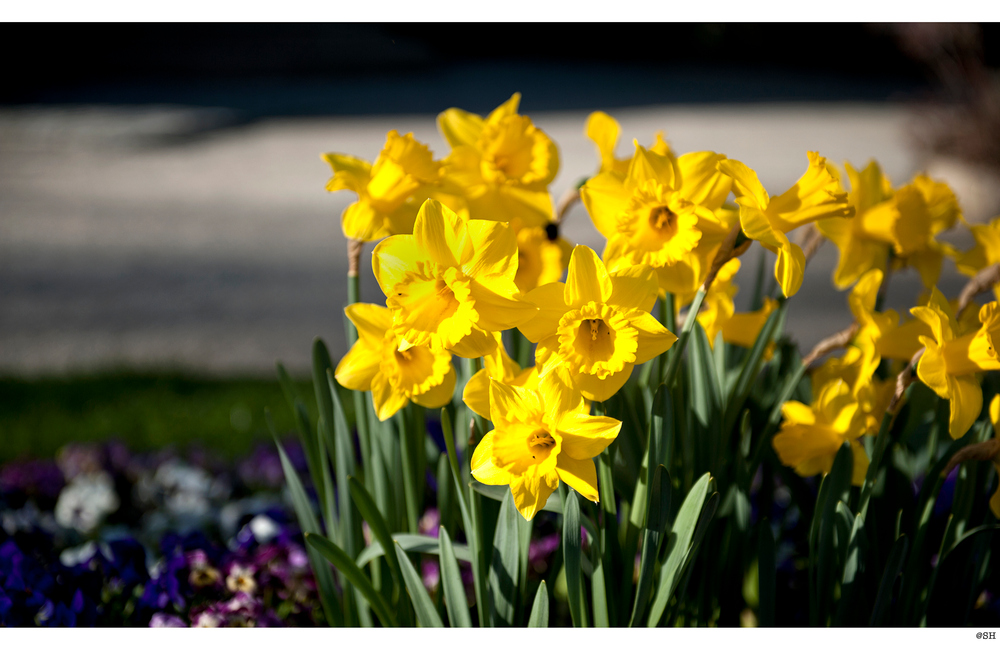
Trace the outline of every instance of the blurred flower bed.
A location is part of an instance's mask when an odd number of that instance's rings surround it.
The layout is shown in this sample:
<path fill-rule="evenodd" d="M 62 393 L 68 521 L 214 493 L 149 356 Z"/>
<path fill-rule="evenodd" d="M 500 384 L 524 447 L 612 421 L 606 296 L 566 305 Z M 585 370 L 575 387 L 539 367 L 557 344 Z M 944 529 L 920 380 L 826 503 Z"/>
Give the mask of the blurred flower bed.
<path fill-rule="evenodd" d="M 54 460 L 13 461 L 0 466 L 0 626 L 310 626 L 323 622 L 314 579 L 297 524 L 282 499 L 283 473 L 273 444 L 261 444 L 252 453 L 229 464 L 211 452 L 193 451 L 183 455 L 168 450 L 134 455 L 121 443 L 64 446 Z M 297 445 L 287 444 L 289 454 L 297 468 L 304 469 L 305 461 Z"/>

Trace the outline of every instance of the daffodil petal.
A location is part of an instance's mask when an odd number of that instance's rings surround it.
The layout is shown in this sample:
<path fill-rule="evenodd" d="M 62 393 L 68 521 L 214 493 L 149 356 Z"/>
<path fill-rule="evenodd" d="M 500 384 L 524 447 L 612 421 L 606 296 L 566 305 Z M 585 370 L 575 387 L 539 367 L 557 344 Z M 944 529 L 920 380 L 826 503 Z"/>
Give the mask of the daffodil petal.
<path fill-rule="evenodd" d="M 779 249 L 775 269 L 775 277 L 786 297 L 790 297 L 797 293 L 804 279 L 805 263 L 805 257 L 801 248 L 796 244 L 790 242 L 786 245 Z"/>
<path fill-rule="evenodd" d="M 454 368 L 450 368 L 444 378 L 442 383 L 421 394 L 416 394 L 411 397 L 412 401 L 426 408 L 440 408 L 448 404 L 451 400 L 454 393 L 456 382 L 456 375 Z"/>
<path fill-rule="evenodd" d="M 498 429 L 513 420 L 531 419 L 524 414 L 541 414 L 544 410 L 537 392 L 528 389 L 510 386 L 491 378 L 490 385 L 490 419 Z"/>
<path fill-rule="evenodd" d="M 982 410 L 983 405 L 982 388 L 974 375 L 952 376 L 948 375 L 948 381 L 951 394 L 950 400 L 949 433 L 953 439 L 959 439 L 968 431 L 978 418 Z"/>
<path fill-rule="evenodd" d="M 564 454 L 560 454 L 557 460 L 556 471 L 560 479 L 585 498 L 595 503 L 599 501 L 599 497 L 596 468 L 593 459 L 576 460 Z"/>
<path fill-rule="evenodd" d="M 465 221 L 453 211 L 434 199 L 427 199 L 420 208 L 414 224 L 414 236 L 417 245 L 426 251 L 433 261 L 443 266 L 460 266 L 473 256 L 472 242 L 468 236 Z"/>
<path fill-rule="evenodd" d="M 637 309 L 648 312 L 653 308 L 657 297 L 659 285 L 657 276 L 654 270 L 648 266 L 644 264 L 625 268 L 611 275 L 612 293 L 607 303 L 626 311 Z"/>
<path fill-rule="evenodd" d="M 467 223 L 467 230 L 475 252 L 468 262 L 463 265 L 462 270 L 468 276 L 478 278 L 484 275 L 503 275 L 513 280 L 517 271 L 518 252 L 517 239 L 513 229 L 508 224 L 492 221 L 474 220 Z"/>
<path fill-rule="evenodd" d="M 489 395 L 490 377 L 485 368 L 476 372 L 467 382 L 463 392 L 463 401 L 474 413 L 486 419 L 490 419 L 490 404 Z"/>
<path fill-rule="evenodd" d="M 364 339 L 359 339 L 339 362 L 335 370 L 335 377 L 338 383 L 351 390 L 364 391 L 371 390 L 372 380 L 379 369 L 381 358 L 381 341 L 377 345 L 373 345 Z"/>
<path fill-rule="evenodd" d="M 726 159 L 718 162 L 718 169 L 733 179 L 732 190 L 737 198 L 746 197 L 751 199 L 755 207 L 761 210 L 765 210 L 769 202 L 768 194 L 759 180 L 756 173 L 742 162 L 732 159 Z"/>
<path fill-rule="evenodd" d="M 629 379 L 635 363 L 626 363 L 622 370 L 608 375 L 605 379 L 601 379 L 596 376 L 584 373 L 573 374 L 573 385 L 582 393 L 585 398 L 596 401 L 605 401 L 611 398 Z"/>
<path fill-rule="evenodd" d="M 573 251 L 568 269 L 567 280 L 564 291 L 564 302 L 571 307 L 578 307 L 588 302 L 606 303 L 612 294 L 613 288 L 610 277 L 604 264 L 593 250 L 583 245 L 577 245 Z"/>
<path fill-rule="evenodd" d="M 438 115 L 437 120 L 438 128 L 451 147 L 456 147 L 464 145 L 473 146 L 478 140 L 484 125 L 484 121 L 482 117 L 457 108 L 450 108 Z"/>
<path fill-rule="evenodd" d="M 608 114 L 597 110 L 589 115 L 585 127 L 586 136 L 596 144 L 601 158 L 601 166 L 602 170 L 614 168 L 615 160 L 614 155 L 616 146 L 620 133 L 620 126 L 616 120 Z"/>
<path fill-rule="evenodd" d="M 815 414 L 809 406 L 797 401 L 791 400 L 782 404 L 782 416 L 786 422 L 797 424 L 808 425 L 816 424 Z"/>
<path fill-rule="evenodd" d="M 372 241 L 388 234 L 384 227 L 384 219 L 371 205 L 366 198 L 349 205 L 342 213 L 342 232 L 346 238 L 362 241 Z"/>
<path fill-rule="evenodd" d="M 476 447 L 471 460 L 471 472 L 473 477 L 481 483 L 488 485 L 508 485 L 513 477 L 509 472 L 495 466 L 492 459 L 492 453 L 494 433 L 489 431 L 482 439 Z"/>
<path fill-rule="evenodd" d="M 687 153 L 679 157 L 677 161 L 681 179 L 679 192 L 682 197 L 694 203 L 714 211 L 722 206 L 732 187 L 732 178 L 718 170 L 718 163 L 726 159 L 725 155 L 709 151 Z"/>
<path fill-rule="evenodd" d="M 537 308 L 534 303 L 521 299 L 513 299 L 500 294 L 490 289 L 483 283 L 473 279 L 470 283 L 470 294 L 475 303 L 475 308 L 479 316 L 478 327 L 488 331 L 501 331 L 513 328 L 528 322 L 537 314 Z M 516 292 L 516 287 L 511 279 L 510 285 Z"/>
<path fill-rule="evenodd" d="M 677 336 L 670 331 L 648 312 L 635 310 L 626 315 L 629 324 L 638 331 L 638 342 L 635 363 L 641 364 L 667 351 L 677 341 Z"/>
<path fill-rule="evenodd" d="M 536 343 L 543 339 L 556 333 L 559 321 L 569 308 L 564 301 L 564 284 L 557 282 L 538 287 L 524 296 L 525 300 L 537 306 L 538 310 L 530 320 L 518 326 L 519 331 L 530 341 Z"/>
<path fill-rule="evenodd" d="M 405 394 L 393 390 L 389 382 L 380 371 L 372 380 L 371 387 L 371 393 L 376 414 L 380 421 L 386 421 L 407 404 L 408 400 Z"/>
<path fill-rule="evenodd" d="M 862 486 L 866 477 L 870 462 L 864 447 L 859 440 L 852 440 L 850 444 L 853 456 L 853 468 L 852 485 L 857 486 Z"/>
<path fill-rule="evenodd" d="M 525 519 L 530 521 L 544 506 L 548 498 L 558 485 L 558 476 L 553 472 L 551 478 L 547 476 L 516 476 L 512 478 L 510 485 L 515 504 L 518 510 Z"/>
<path fill-rule="evenodd" d="M 497 344 L 494 338 L 486 331 L 478 327 L 473 326 L 470 333 L 449 348 L 451 353 L 462 358 L 467 358 L 472 359 L 489 355 L 494 351 Z"/>
<path fill-rule="evenodd" d="M 395 235 L 382 240 L 374 249 L 372 255 L 372 263 L 373 273 L 381 289 L 386 296 L 391 295 L 395 286 L 402 282 L 407 272 L 412 271 L 419 262 L 426 262 L 430 260 L 425 251 L 418 246 L 413 235 Z"/>
<path fill-rule="evenodd" d="M 392 313 L 386 308 L 375 304 L 361 303 L 355 303 L 345 307 L 345 314 L 358 330 L 359 337 L 373 344 L 380 344 L 385 337 L 386 331 L 392 326 Z"/>
<path fill-rule="evenodd" d="M 617 233 L 617 217 L 624 211 L 628 204 L 629 198 L 622 181 L 609 172 L 602 172 L 588 180 L 580 190 L 580 197 L 596 229 L 608 240 Z"/>
<path fill-rule="evenodd" d="M 568 412 L 560 418 L 556 426 L 558 432 L 562 439 L 562 446 L 561 453 L 578 460 L 584 460 L 593 458 L 598 455 L 613 442 L 621 430 L 622 422 L 606 416 L 594 416 L 577 412 Z"/>

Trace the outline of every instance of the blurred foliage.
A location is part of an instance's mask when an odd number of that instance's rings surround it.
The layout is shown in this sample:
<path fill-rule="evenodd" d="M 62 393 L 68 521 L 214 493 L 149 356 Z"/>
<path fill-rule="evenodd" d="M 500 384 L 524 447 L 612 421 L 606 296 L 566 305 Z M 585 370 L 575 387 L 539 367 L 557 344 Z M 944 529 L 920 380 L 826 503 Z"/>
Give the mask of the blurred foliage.
<path fill-rule="evenodd" d="M 270 439 L 264 420 L 264 409 L 270 408 L 278 431 L 293 430 L 294 422 L 278 382 L 274 380 L 196 378 L 170 374 L 138 374 L 122 372 L 92 376 L 25 380 L 6 378 L 0 380 L 0 462 L 19 457 L 51 457 L 65 443 L 119 438 L 135 450 L 200 445 L 228 455 L 247 452 L 256 441 Z M 298 384 L 312 409 L 316 407 L 308 382 Z"/>

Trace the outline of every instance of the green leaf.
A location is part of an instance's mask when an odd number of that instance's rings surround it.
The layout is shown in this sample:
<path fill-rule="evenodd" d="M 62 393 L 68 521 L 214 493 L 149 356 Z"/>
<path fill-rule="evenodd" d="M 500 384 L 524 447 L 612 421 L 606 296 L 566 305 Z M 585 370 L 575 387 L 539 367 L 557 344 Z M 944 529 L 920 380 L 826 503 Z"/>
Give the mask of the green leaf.
<path fill-rule="evenodd" d="M 865 569 L 865 559 L 868 554 L 867 541 L 864 529 L 864 518 L 857 514 L 854 519 L 846 551 L 841 582 L 841 593 L 836 615 L 834 619 L 838 627 L 852 624 L 857 617 L 858 599 L 858 591 L 860 587 L 861 575 Z"/>
<path fill-rule="evenodd" d="M 488 580 L 488 589 L 491 612 L 494 626 L 512 626 L 514 621 L 519 574 L 519 552 L 518 520 L 521 516 L 514 503 L 512 495 L 510 491 L 502 503 L 493 540 L 493 548 L 491 564 Z"/>
<path fill-rule="evenodd" d="M 771 313 L 758 335 L 750 352 L 746 355 L 735 384 L 731 393 L 726 400 L 726 407 L 723 419 L 723 431 L 731 431 L 740 413 L 756 379 L 764 358 L 768 346 L 782 327 L 787 306 L 787 301 L 779 298 L 779 307 Z"/>
<path fill-rule="evenodd" d="M 583 587 L 581 579 L 581 564 L 582 548 L 580 511 L 575 490 L 567 490 L 567 501 L 564 508 L 562 533 L 563 553 L 569 606 L 572 622 L 575 627 L 581 627 L 585 625 L 583 609 Z"/>
<path fill-rule="evenodd" d="M 364 520 L 368 522 L 371 531 L 375 539 L 381 544 L 383 548 L 391 546 L 393 542 L 390 530 L 371 496 L 361 483 L 354 477 L 349 477 L 350 494 Z M 386 559 L 396 584 L 401 584 L 403 580 L 401 569 L 395 554 L 387 554 Z"/>
<path fill-rule="evenodd" d="M 312 357 L 314 390 L 320 417 L 332 428 L 335 427 L 332 397 L 329 383 L 327 379 L 327 371 L 334 368 L 326 345 L 321 337 L 316 337 L 313 342 Z M 331 457 L 336 465 L 335 449 L 331 449 Z"/>
<path fill-rule="evenodd" d="M 709 428 L 722 410 L 722 400 L 721 389 L 716 372 L 712 351 L 704 330 L 699 323 L 695 322 L 691 337 L 689 366 L 694 412 L 702 427 Z"/>
<path fill-rule="evenodd" d="M 660 577 L 647 625 L 652 628 L 658 625 L 678 583 L 684 562 L 693 540 L 711 484 L 711 475 L 705 472 L 694 485 L 682 503 L 669 533 L 667 557 L 660 571 Z"/>
<path fill-rule="evenodd" d="M 465 590 L 461 578 L 459 567 L 451 540 L 446 528 L 442 525 L 439 529 L 439 547 L 441 580 L 447 613 L 452 627 L 472 627 L 471 620 L 467 604 Z"/>
<path fill-rule="evenodd" d="M 371 582 L 358 566 L 338 545 L 319 535 L 306 532 L 305 537 L 306 542 L 336 567 L 367 600 L 384 626 L 395 626 L 396 622 L 388 606 L 382 597 L 374 588 Z"/>
<path fill-rule="evenodd" d="M 545 580 L 542 580 L 537 591 L 528 621 L 528 628 L 544 628 L 548 627 L 549 611 L 549 602 L 547 588 Z"/>
<path fill-rule="evenodd" d="M 438 555 L 439 551 L 439 542 L 437 538 L 425 535 L 405 533 L 394 533 L 392 537 L 393 543 L 397 543 L 408 553 L 417 553 Z M 373 560 L 384 555 L 384 550 L 381 544 L 376 539 L 355 558 L 358 566 L 363 567 Z M 460 544 L 453 544 L 453 548 L 456 558 L 463 561 L 472 562 L 472 556 L 468 546 Z"/>
<path fill-rule="evenodd" d="M 810 538 L 811 560 L 810 564 L 814 580 L 815 591 L 811 600 L 811 622 L 815 625 L 826 625 L 827 606 L 833 596 L 835 559 L 834 532 L 838 522 L 837 504 L 850 488 L 853 469 L 853 454 L 848 443 L 844 443 L 841 447 L 836 456 L 830 473 L 825 476 L 822 481 L 812 522 Z"/>
<path fill-rule="evenodd" d="M 405 552 L 400 545 L 396 543 L 395 551 L 402 573 L 404 582 L 414 608 L 420 626 L 427 628 L 440 628 L 444 625 L 419 575 Z"/>
<path fill-rule="evenodd" d="M 278 440 L 270 414 L 265 410 L 265 418 L 270 429 L 276 445 L 296 516 L 304 533 L 317 535 L 321 534 L 319 523 L 296 471 Z M 311 565 L 317 580 L 318 588 L 326 619 L 331 625 L 340 626 L 344 623 L 339 600 L 336 593 L 335 580 L 329 565 L 313 550 L 307 549 Z"/>
<path fill-rule="evenodd" d="M 759 597 L 758 612 L 758 626 L 763 627 L 773 627 L 775 623 L 776 585 L 776 567 L 775 544 L 772 530 L 768 520 L 764 518 L 759 528 L 758 567 L 758 593 Z"/>
<path fill-rule="evenodd" d="M 654 475 L 646 524 L 643 534 L 643 543 L 636 594 L 629 626 L 636 627 L 642 619 L 648 604 L 657 554 L 670 512 L 671 490 L 669 473 L 663 465 L 657 465 Z"/>
<path fill-rule="evenodd" d="M 901 575 L 910 541 L 903 535 L 896 539 L 886 563 L 880 583 L 869 623 L 873 627 L 881 627 L 887 624 L 886 614 L 891 598 L 894 583 Z"/>

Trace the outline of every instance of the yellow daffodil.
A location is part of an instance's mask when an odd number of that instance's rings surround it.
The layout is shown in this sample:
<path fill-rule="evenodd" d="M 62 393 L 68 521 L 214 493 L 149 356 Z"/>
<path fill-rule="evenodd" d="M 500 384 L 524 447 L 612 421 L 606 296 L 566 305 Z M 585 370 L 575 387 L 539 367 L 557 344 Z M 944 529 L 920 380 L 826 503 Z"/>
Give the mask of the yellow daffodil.
<path fill-rule="evenodd" d="M 342 226 L 345 237 L 363 241 L 373 241 L 390 235 L 412 232 L 413 223 L 419 204 L 413 198 L 422 186 L 435 183 L 438 179 L 441 163 L 433 161 L 433 156 L 427 146 L 417 141 L 411 133 L 401 136 L 394 130 L 388 133 L 386 143 L 373 165 L 356 157 L 343 154 L 329 153 L 323 155 L 323 159 L 332 167 L 334 174 L 326 186 L 327 191 L 349 190 L 358 194 L 358 200 L 347 207 L 342 214 Z"/>
<path fill-rule="evenodd" d="M 567 267 L 572 250 L 572 245 L 559 235 L 559 230 L 557 224 L 551 223 L 544 227 L 523 227 L 517 232 L 518 260 L 517 273 L 514 280 L 518 288 L 523 292 L 528 292 L 541 285 L 559 281 Z"/>
<path fill-rule="evenodd" d="M 956 320 L 951 307 L 940 292 L 934 288 L 928 305 L 912 308 L 911 313 L 926 324 L 932 333 L 919 338 L 925 349 L 917 365 L 917 376 L 940 397 L 950 401 L 949 433 L 955 439 L 962 437 L 977 419 L 982 409 L 982 391 L 976 373 L 989 370 L 1000 370 L 1000 364 L 994 344 L 994 338 L 1000 339 L 1000 312 L 995 301 L 980 308 L 979 317 L 982 324 L 979 330 L 960 336 L 960 325 Z"/>
<path fill-rule="evenodd" d="M 519 219 L 524 226 L 542 226 L 552 220 L 553 204 L 547 188 L 558 172 L 559 158 L 556 144 L 528 118 L 517 113 L 520 95 L 516 92 L 510 99 L 484 118 L 456 108 L 448 109 L 438 116 L 438 128 L 453 149 L 445 161 L 445 177 L 458 188 L 467 203 L 471 218 L 505 222 Z"/>
<path fill-rule="evenodd" d="M 586 136 L 594 142 L 597 147 L 601 163 L 599 173 L 608 172 L 619 178 L 624 179 L 628 172 L 630 164 L 630 159 L 617 159 L 614 154 L 621 132 L 620 124 L 612 117 L 601 111 L 597 111 L 588 116 L 585 130 Z M 664 139 L 662 131 L 656 134 L 654 144 L 648 149 L 669 159 L 676 169 L 677 161 L 669 145 Z"/>
<path fill-rule="evenodd" d="M 976 242 L 974 247 L 960 255 L 956 260 L 956 266 L 961 273 L 972 277 L 979 271 L 986 267 L 1000 262 L 1000 217 L 996 217 L 988 224 L 977 224 L 968 226 Z M 995 294 L 1000 298 L 1000 284 L 994 287 Z"/>
<path fill-rule="evenodd" d="M 399 349 L 400 337 L 392 332 L 392 317 L 389 310 L 378 305 L 357 303 L 347 306 L 345 312 L 358 331 L 358 339 L 336 367 L 335 376 L 340 384 L 352 390 L 371 391 L 375 411 L 380 420 L 387 420 L 410 401 L 429 408 L 440 408 L 451 400 L 456 381 L 451 354 L 439 347 L 431 345 L 412 346 L 403 351 Z"/>
<path fill-rule="evenodd" d="M 517 508 L 525 519 L 530 520 L 540 511 L 561 480 L 588 499 L 597 503 L 599 498 L 597 476 L 593 458 L 598 455 L 617 437 L 622 425 L 620 421 L 604 416 L 590 416 L 579 401 L 567 400 L 565 391 L 551 388 L 551 382 L 542 382 L 538 390 L 506 385 L 494 379 L 490 383 L 490 419 L 496 427 L 484 436 L 476 448 L 471 460 L 472 475 L 480 482 L 491 485 L 509 485 Z"/>
<path fill-rule="evenodd" d="M 852 484 L 859 485 L 863 482 L 868 465 L 867 455 L 858 438 L 865 433 L 865 419 L 848 383 L 839 379 L 821 384 L 814 382 L 813 401 L 811 407 L 797 401 L 786 401 L 782 407 L 783 421 L 780 429 L 771 442 L 779 458 L 784 465 L 791 467 L 801 476 L 809 476 L 830 471 L 837 453 L 844 442 L 849 442 L 854 455 Z"/>
<path fill-rule="evenodd" d="M 597 230 L 608 239 L 603 256 L 611 271 L 643 263 L 655 269 L 660 289 L 674 293 L 685 293 L 707 275 L 713 256 L 730 228 L 717 214 L 730 190 L 731 180 L 715 168 L 725 156 L 708 151 L 688 153 L 677 158 L 645 148 L 635 142 L 635 151 L 623 178 L 612 171 L 603 171 L 586 182 L 580 191 L 582 200 Z"/>
<path fill-rule="evenodd" d="M 754 171 L 739 161 L 729 159 L 718 162 L 719 169 L 733 179 L 732 188 L 740 207 L 739 216 L 743 233 L 749 238 L 759 241 L 765 248 L 777 254 L 775 276 L 785 296 L 790 297 L 799 290 L 804 276 L 805 258 L 801 247 L 789 241 L 785 233 L 810 222 L 833 217 L 854 217 L 855 208 L 848 204 L 847 196 L 825 158 L 814 152 L 808 152 L 809 167 L 792 188 L 771 200 Z"/>
<path fill-rule="evenodd" d="M 552 283 L 538 287 L 525 297 L 540 308 L 536 316 L 518 328 L 530 341 L 538 343 L 536 358 L 543 379 L 550 374 L 556 376 L 562 385 L 580 392 L 587 399 L 601 401 L 608 399 L 627 381 L 635 364 L 641 364 L 669 349 L 677 338 L 649 313 L 657 297 L 657 277 L 648 266 L 640 265 L 609 274 L 604 264 L 590 248 L 578 244 L 572 252 L 566 283 Z"/>
<path fill-rule="evenodd" d="M 490 419 L 490 380 L 494 379 L 508 386 L 521 387 L 538 391 L 538 367 L 532 366 L 522 370 L 517 362 L 510 358 L 503 346 L 499 334 L 495 332 L 496 347 L 491 353 L 483 357 L 484 366 L 467 381 L 463 394 L 463 400 L 472 411 L 486 419 Z"/>
<path fill-rule="evenodd" d="M 497 343 L 490 333 L 509 329 L 530 320 L 537 310 L 534 305 L 521 299 L 514 280 L 517 269 L 517 247 L 513 232 L 506 224 L 465 219 L 435 200 L 429 198 L 420 208 L 414 224 L 414 235 L 394 235 L 379 243 L 373 251 L 373 271 L 392 311 L 394 331 L 401 337 L 400 351 L 412 346 L 435 344 L 461 357 L 472 358 L 489 354 Z"/>

